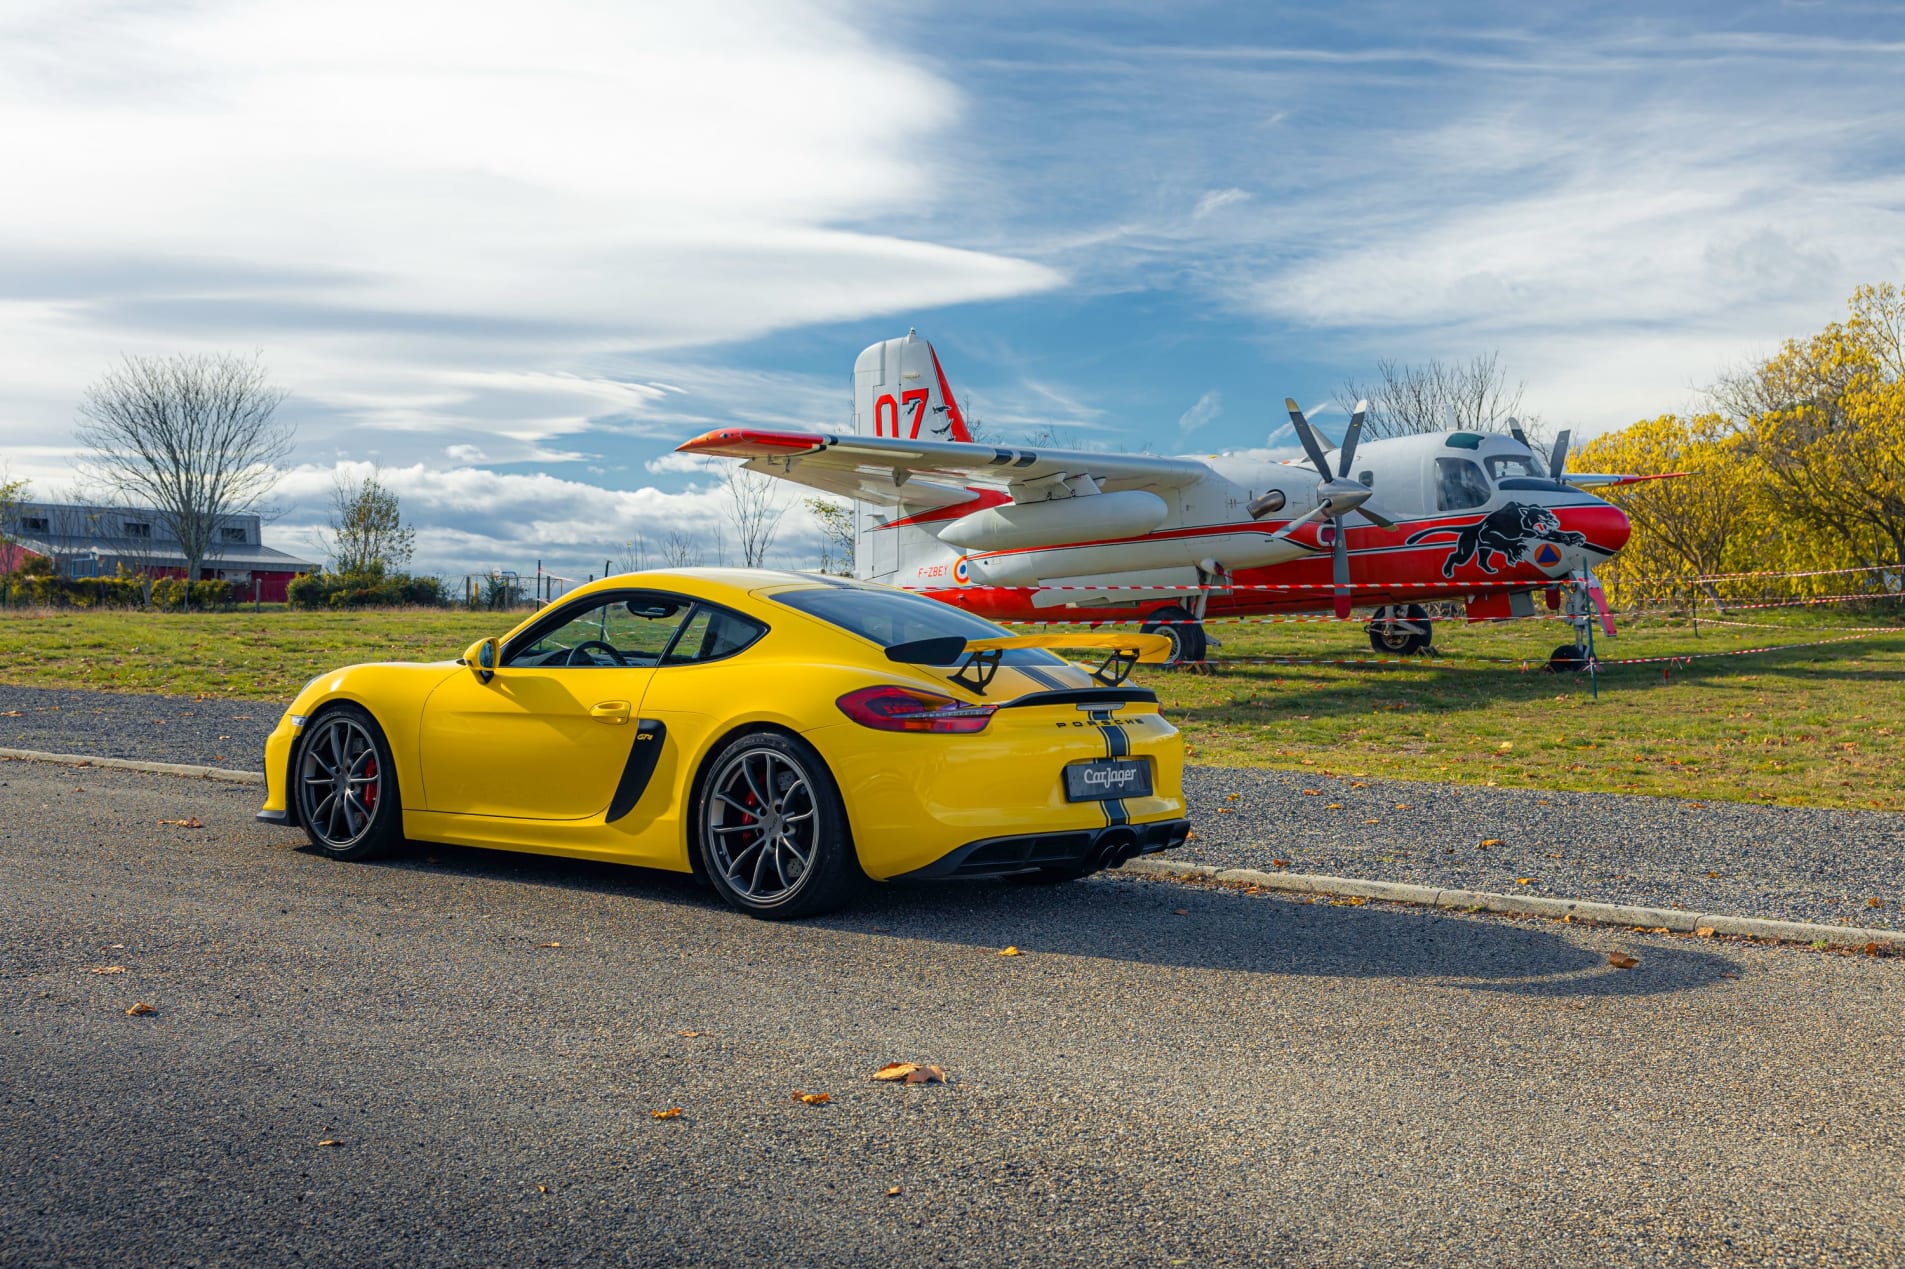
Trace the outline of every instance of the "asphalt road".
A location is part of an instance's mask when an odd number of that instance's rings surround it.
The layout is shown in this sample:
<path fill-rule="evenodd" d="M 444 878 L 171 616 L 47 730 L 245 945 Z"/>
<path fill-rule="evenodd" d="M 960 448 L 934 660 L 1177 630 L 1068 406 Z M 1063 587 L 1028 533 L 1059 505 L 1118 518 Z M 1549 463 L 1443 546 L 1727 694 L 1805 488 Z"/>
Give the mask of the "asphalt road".
<path fill-rule="evenodd" d="M 1245 894 L 1106 878 L 1049 890 L 996 885 L 886 890 L 837 918 L 779 927 L 731 915 L 688 883 L 611 866 L 436 848 L 384 865 L 336 865 L 297 849 L 298 837 L 251 821 L 255 789 L 173 778 L 0 762 L 0 1264 L 1213 1264 L 1887 1264 L 1905 1255 L 1905 962 Z M 893 1059 L 943 1064 L 950 1086 L 893 1087 L 866 1078 Z M 1609 949 L 1637 955 L 1637 969 L 1609 966 Z"/>
<path fill-rule="evenodd" d="M 1353 778 L 1297 772 L 1192 767 L 1186 789 L 1197 838 L 1172 858 L 1220 867 L 1272 869 L 1281 858 L 1292 870 L 1454 888 L 1510 892 L 1865 927 L 1905 929 L 1905 814 Z M 275 704 L 0 686 L 0 746 L 260 769 L 263 741 L 283 709 Z"/>

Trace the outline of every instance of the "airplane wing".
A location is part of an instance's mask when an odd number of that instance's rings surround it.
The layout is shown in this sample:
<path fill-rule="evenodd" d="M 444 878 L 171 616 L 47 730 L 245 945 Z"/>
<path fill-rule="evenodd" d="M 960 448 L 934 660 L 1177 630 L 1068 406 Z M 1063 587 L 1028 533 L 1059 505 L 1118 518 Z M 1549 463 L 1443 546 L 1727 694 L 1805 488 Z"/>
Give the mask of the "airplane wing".
<path fill-rule="evenodd" d="M 1021 491 L 1036 485 L 1088 479 L 1098 490 L 1169 489 L 1195 484 L 1209 475 L 1209 468 L 1197 460 L 1055 449 L 1022 449 L 967 443 L 752 429 L 718 429 L 677 446 L 679 452 L 745 459 L 746 466 L 832 493 L 881 505 L 946 506 L 971 500 L 974 485 Z"/>
<path fill-rule="evenodd" d="M 1560 478 L 1563 482 L 1582 488 L 1612 487 L 1658 480 L 1673 479 L 1696 474 L 1691 472 L 1675 472 L 1644 475 L 1564 472 Z"/>

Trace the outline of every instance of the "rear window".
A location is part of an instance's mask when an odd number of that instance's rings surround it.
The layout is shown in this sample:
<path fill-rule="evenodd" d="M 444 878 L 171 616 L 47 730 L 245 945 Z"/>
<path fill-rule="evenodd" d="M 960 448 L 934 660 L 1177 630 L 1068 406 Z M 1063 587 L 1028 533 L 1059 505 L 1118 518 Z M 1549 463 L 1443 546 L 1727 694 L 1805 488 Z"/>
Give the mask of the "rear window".
<path fill-rule="evenodd" d="M 1013 636 L 1011 631 L 945 603 L 897 591 L 842 585 L 830 585 L 779 592 L 769 597 L 773 600 L 872 641 L 884 648 L 926 639 L 956 636 L 969 641 Z M 1005 652 L 1002 663 L 1013 665 L 1064 665 L 1063 659 L 1041 649 L 1012 649 Z"/>

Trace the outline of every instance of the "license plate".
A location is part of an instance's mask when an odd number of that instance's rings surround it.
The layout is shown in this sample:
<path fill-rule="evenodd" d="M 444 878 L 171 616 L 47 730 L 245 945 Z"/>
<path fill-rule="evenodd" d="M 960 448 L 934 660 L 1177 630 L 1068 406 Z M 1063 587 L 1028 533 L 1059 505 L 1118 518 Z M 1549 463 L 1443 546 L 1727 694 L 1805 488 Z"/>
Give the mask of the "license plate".
<path fill-rule="evenodd" d="M 1065 792 L 1070 802 L 1150 796 L 1152 792 L 1150 764 L 1143 760 L 1100 759 L 1068 764 L 1064 769 Z"/>

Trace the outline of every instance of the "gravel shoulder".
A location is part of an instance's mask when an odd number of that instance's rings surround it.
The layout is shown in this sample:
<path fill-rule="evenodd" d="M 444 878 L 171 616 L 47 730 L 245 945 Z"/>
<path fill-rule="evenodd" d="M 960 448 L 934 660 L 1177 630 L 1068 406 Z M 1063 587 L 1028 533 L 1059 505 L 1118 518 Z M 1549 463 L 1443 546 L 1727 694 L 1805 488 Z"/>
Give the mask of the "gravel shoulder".
<path fill-rule="evenodd" d="M 1897 1192 L 1905 1145 L 1905 963 L 1800 951 L 1101 878 L 1058 888 L 976 885 L 885 889 L 836 918 L 778 927 L 731 915 L 688 882 L 610 865 L 428 847 L 382 865 L 336 865 L 252 819 L 253 789 L 175 778 L 5 762 L 0 773 L 0 1194 L 0 1264 L 1117 1264 L 1875 1264 L 1896 1262 L 1905 1239 Z M 894 1059 L 944 1065 L 950 1085 L 872 1084 L 867 1075 Z"/>
<path fill-rule="evenodd" d="M 1186 788 L 1197 837 L 1170 857 L 1191 863 L 1272 870 L 1284 859 L 1289 870 L 1453 888 L 1511 892 L 1872 928 L 1905 929 L 1905 814 L 1500 788 L 1249 769 L 1191 767 Z M 273 703 L 0 687 L 0 746 L 260 770 L 264 739 L 282 711 Z"/>

